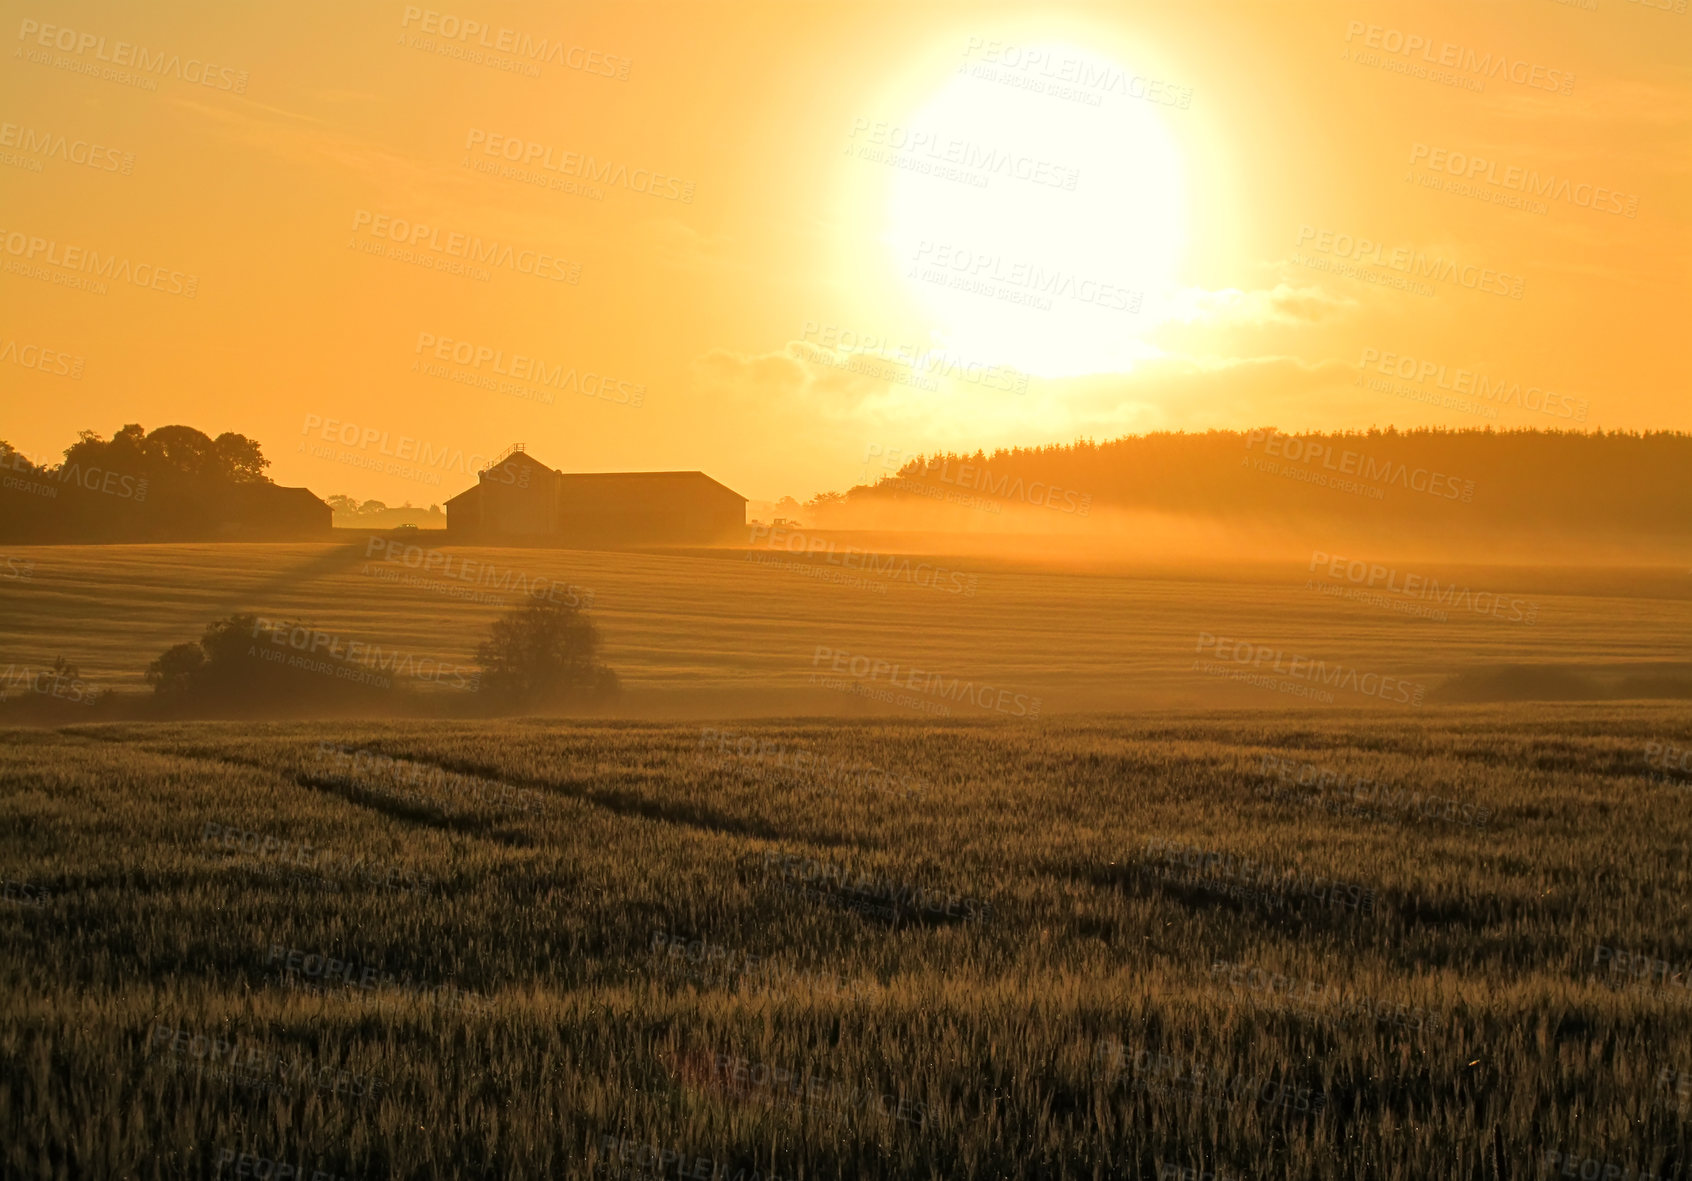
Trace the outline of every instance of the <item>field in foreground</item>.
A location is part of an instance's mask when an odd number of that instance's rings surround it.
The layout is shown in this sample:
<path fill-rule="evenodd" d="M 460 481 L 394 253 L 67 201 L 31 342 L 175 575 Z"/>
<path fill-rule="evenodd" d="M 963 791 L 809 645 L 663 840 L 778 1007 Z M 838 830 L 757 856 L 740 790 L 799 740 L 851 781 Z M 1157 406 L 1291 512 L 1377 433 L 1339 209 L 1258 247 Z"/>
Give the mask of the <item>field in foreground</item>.
<path fill-rule="evenodd" d="M 1688 775 L 1664 750 L 1691 745 L 1692 708 L 1644 704 L 1348 714 L 1313 723 L 1217 713 L 1147 722 L 1097 718 L 1030 723 L 757 723 L 734 728 L 543 723 L 110 726 L 6 733 L 0 764 L 0 939 L 0 1172 L 13 1177 L 283 1177 L 280 1162 L 337 1177 L 856 1178 L 1460 1178 L 1681 1175 L 1692 1147 Z"/>

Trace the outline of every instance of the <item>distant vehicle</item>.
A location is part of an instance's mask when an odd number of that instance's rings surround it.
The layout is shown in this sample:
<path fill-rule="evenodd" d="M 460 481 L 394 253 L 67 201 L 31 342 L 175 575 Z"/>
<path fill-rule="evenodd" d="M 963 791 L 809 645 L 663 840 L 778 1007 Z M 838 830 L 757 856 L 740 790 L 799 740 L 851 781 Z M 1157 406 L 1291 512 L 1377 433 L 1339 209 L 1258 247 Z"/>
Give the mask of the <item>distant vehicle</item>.
<path fill-rule="evenodd" d="M 419 526 L 414 523 L 403 523 L 395 527 L 398 530 L 418 530 Z"/>

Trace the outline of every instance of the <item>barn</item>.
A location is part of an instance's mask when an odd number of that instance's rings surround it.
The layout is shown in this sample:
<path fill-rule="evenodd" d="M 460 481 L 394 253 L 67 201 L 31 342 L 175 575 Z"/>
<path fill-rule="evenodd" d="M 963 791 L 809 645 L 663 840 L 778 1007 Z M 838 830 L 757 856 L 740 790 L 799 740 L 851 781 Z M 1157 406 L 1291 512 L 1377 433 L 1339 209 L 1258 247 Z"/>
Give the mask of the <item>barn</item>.
<path fill-rule="evenodd" d="M 446 501 L 448 539 L 479 543 L 518 543 L 563 545 L 706 544 L 743 539 L 746 499 L 699 471 L 568 473 L 545 466 L 517 444 L 478 474 L 477 484 Z"/>
<path fill-rule="evenodd" d="M 280 540 L 330 537 L 332 530 L 333 511 L 327 503 L 303 487 L 286 487 L 256 481 L 233 484 L 217 497 L 226 516 L 217 529 L 219 536 L 245 540 Z"/>

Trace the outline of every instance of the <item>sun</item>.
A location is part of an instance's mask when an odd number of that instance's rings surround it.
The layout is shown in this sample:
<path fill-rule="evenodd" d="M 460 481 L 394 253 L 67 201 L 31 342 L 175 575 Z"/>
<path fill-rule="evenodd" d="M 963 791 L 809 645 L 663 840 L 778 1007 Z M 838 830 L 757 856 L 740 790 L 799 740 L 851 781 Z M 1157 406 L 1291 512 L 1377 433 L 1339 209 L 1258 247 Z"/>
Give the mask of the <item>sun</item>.
<path fill-rule="evenodd" d="M 885 241 L 895 267 L 951 351 L 1049 377 L 1123 371 L 1156 352 L 1143 340 L 1165 295 L 1176 285 L 1186 237 L 1182 155 L 1164 117 L 1170 106 L 1133 69 L 1070 44 L 1031 45 L 957 72 L 901 125 L 876 133 L 895 170 L 889 182 Z"/>

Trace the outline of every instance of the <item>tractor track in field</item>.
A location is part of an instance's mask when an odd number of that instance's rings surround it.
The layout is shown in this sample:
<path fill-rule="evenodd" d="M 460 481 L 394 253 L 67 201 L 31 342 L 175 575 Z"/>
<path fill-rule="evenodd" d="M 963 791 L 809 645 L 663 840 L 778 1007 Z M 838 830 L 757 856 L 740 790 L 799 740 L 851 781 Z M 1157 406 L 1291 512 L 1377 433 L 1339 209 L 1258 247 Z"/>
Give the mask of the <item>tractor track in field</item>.
<path fill-rule="evenodd" d="M 869 849 L 863 842 L 817 837 L 797 838 L 770 823 L 733 816 L 712 809 L 653 800 L 629 791 L 594 787 L 594 781 L 578 777 L 560 781 L 527 776 L 506 776 L 485 765 L 458 760 L 432 758 L 369 747 L 372 752 L 422 767 L 536 792 L 544 797 L 569 799 L 620 816 L 630 816 L 713 835 L 775 841 L 799 840 L 823 848 Z M 436 807 L 420 807 L 394 798 L 391 794 L 332 777 L 279 767 L 253 757 L 242 757 L 212 748 L 174 749 L 96 735 L 78 735 L 103 742 L 143 748 L 154 754 L 248 768 L 344 799 L 349 803 L 414 823 L 506 844 L 523 843 L 498 830 L 504 818 L 461 815 Z"/>

